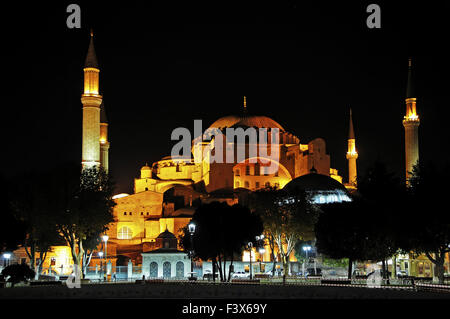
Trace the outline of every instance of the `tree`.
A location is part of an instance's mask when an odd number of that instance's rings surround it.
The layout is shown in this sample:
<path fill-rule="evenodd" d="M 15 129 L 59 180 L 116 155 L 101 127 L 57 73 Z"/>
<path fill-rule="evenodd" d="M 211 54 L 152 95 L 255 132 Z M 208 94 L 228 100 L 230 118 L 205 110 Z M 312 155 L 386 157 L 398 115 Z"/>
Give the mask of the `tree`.
<path fill-rule="evenodd" d="M 3 225 L 7 225 L 7 227 L 3 227 L 2 231 L 0 233 L 0 253 L 7 251 L 13 251 L 17 249 L 19 244 L 22 243 L 25 236 L 25 225 L 17 219 L 14 215 L 12 208 L 10 204 L 11 193 L 8 188 L 13 184 L 4 178 L 5 177 L 0 176 L 0 217 Z"/>
<path fill-rule="evenodd" d="M 39 253 L 39 268 L 38 273 L 40 273 L 47 254 L 52 245 L 60 243 L 62 238 L 60 237 L 56 228 L 56 222 L 54 216 L 50 211 L 50 204 L 53 199 L 48 183 L 48 174 L 29 172 L 14 178 L 18 181 L 14 188 L 11 202 L 16 218 L 23 222 L 25 226 L 26 235 L 22 243 L 25 250 L 30 260 L 31 269 L 35 269 L 35 261 L 36 253 Z"/>
<path fill-rule="evenodd" d="M 307 193 L 301 190 L 296 190 L 295 194 L 280 190 L 268 188 L 255 192 L 251 201 L 251 207 L 261 218 L 263 222 L 265 231 L 268 233 L 269 243 L 271 238 L 273 238 L 283 263 L 284 274 L 286 277 L 289 273 L 289 258 L 298 240 L 312 240 L 314 237 L 314 226 L 318 217 L 318 209 L 311 201 Z"/>
<path fill-rule="evenodd" d="M 448 181 L 450 176 L 448 163 L 444 169 L 440 170 L 431 163 L 415 165 L 409 183 L 407 200 L 405 201 L 402 216 L 403 226 L 400 230 L 399 239 L 401 247 L 406 251 L 413 251 L 418 254 L 425 254 L 431 262 L 435 264 L 435 274 L 438 278 L 440 284 L 444 284 L 444 269 L 445 255 L 450 252 L 450 216 L 446 207 L 445 201 L 448 196 Z"/>
<path fill-rule="evenodd" d="M 365 231 L 369 239 L 364 248 L 366 257 L 370 260 L 375 261 L 382 261 L 383 275 L 386 279 L 387 273 L 387 264 L 386 260 L 394 255 L 398 252 L 399 248 L 397 239 L 398 235 L 398 228 L 401 227 L 401 221 L 397 219 L 398 211 L 403 209 L 403 200 L 405 197 L 404 187 L 400 184 L 400 179 L 392 172 L 390 172 L 385 164 L 377 160 L 367 171 L 358 186 L 358 191 L 360 195 L 361 205 L 361 215 L 360 219 L 365 223 Z M 364 222 L 362 216 L 368 217 Z M 395 265 L 392 270 L 395 272 Z"/>
<path fill-rule="evenodd" d="M 108 229 L 108 225 L 114 221 L 112 211 L 115 203 L 112 199 L 113 189 L 113 184 L 107 173 L 101 168 L 92 167 L 81 170 L 78 165 L 68 165 L 56 169 L 52 177 L 53 193 L 55 197 L 52 202 L 53 206 L 53 211 L 56 217 L 56 225 L 59 232 L 71 249 L 71 254 L 80 276 L 84 273 L 84 268 L 83 258 L 85 255 L 86 245 L 90 242 L 92 238 L 98 237 Z"/>
<path fill-rule="evenodd" d="M 360 203 L 357 199 L 352 202 L 348 202 L 327 204 L 321 207 L 322 211 L 315 226 L 316 246 L 318 252 L 333 259 L 349 258 L 348 269 L 348 279 L 351 279 L 353 262 L 367 260 L 365 249 L 369 240 L 362 224 Z"/>
<path fill-rule="evenodd" d="M 235 256 L 241 254 L 244 247 L 247 243 L 255 239 L 256 236 L 261 234 L 263 230 L 261 219 L 256 215 L 251 213 L 249 209 L 240 205 L 229 206 L 228 204 L 221 202 L 214 202 L 199 206 L 193 215 L 192 220 L 196 225 L 196 230 L 193 239 L 194 247 L 191 247 L 190 235 L 186 227 L 181 238 L 181 244 L 185 250 L 190 250 L 193 248 L 196 257 L 205 260 L 212 260 L 219 271 L 221 281 L 226 281 L 230 279 L 226 274 L 226 263 L 229 259 L 232 265 Z"/>
<path fill-rule="evenodd" d="M 17 283 L 21 282 L 25 282 L 35 277 L 35 273 L 28 265 L 24 264 L 12 264 L 14 265 L 10 265 L 3 269 L 2 274 L 5 278 L 8 277 L 8 282 L 11 282 L 13 287 Z"/>

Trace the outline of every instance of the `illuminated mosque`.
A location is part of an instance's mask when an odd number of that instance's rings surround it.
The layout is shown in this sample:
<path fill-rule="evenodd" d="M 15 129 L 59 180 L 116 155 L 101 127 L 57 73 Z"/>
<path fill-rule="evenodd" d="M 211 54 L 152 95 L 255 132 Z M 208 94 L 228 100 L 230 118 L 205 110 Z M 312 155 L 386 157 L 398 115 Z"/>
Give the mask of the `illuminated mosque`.
<path fill-rule="evenodd" d="M 279 130 L 279 160 L 275 163 L 278 168 L 275 172 L 268 172 L 267 167 L 267 159 L 263 159 L 258 152 L 255 158 L 251 158 L 247 149 L 244 161 L 229 163 L 210 162 L 209 159 L 215 151 L 215 140 L 206 141 L 193 139 L 191 157 L 165 157 L 151 165 L 145 164 L 141 169 L 139 178 L 134 179 L 134 194 L 119 194 L 113 197 L 117 204 L 113 212 L 115 222 L 108 227 L 107 259 L 114 265 L 125 265 L 131 261 L 135 265 L 144 265 L 143 261 L 148 260 L 150 253 L 165 252 L 175 256 L 181 252 L 181 248 L 175 239 L 189 222 L 198 204 L 216 201 L 224 201 L 231 205 L 239 202 L 243 194 L 270 186 L 278 188 L 300 188 L 313 193 L 313 199 L 317 204 L 340 201 L 350 201 L 349 194 L 357 190 L 357 169 L 356 160 L 358 156 L 352 118 L 352 114 L 350 109 L 347 159 L 349 176 L 347 182 L 338 174 L 338 170 L 330 167 L 330 156 L 326 150 L 326 142 L 321 138 L 317 138 L 305 144 L 301 143 L 299 138 L 288 131 L 281 125 L 269 117 L 251 114 L 247 109 L 247 102 L 245 96 L 241 115 L 229 115 L 220 118 L 209 126 L 224 132 L 228 128 L 265 128 L 269 131 L 275 128 Z M 84 69 L 84 89 L 81 99 L 83 108 L 82 151 L 82 167 L 102 166 L 108 172 L 108 155 L 110 144 L 108 137 L 108 124 L 104 105 L 99 90 L 99 68 L 94 47 L 94 39 L 92 32 Z M 409 68 L 407 99 L 407 113 L 403 122 L 405 128 L 406 170 L 408 174 L 418 159 L 418 133 L 419 119 L 416 112 L 416 100 L 413 96 L 410 61 Z M 268 246 L 262 255 L 257 252 L 252 253 L 252 260 L 270 261 L 272 254 Z M 70 262 L 70 253 L 65 252 L 65 261 L 59 259 L 55 264 Z M 242 261 L 249 261 L 249 251 L 244 251 Z M 228 148 L 227 141 L 223 141 L 223 150 Z M 200 154 L 207 154 L 202 158 L 195 158 Z M 296 261 L 293 252 L 290 261 Z M 99 262 L 94 257 L 91 263 Z M 55 253 L 53 258 L 60 258 Z"/>

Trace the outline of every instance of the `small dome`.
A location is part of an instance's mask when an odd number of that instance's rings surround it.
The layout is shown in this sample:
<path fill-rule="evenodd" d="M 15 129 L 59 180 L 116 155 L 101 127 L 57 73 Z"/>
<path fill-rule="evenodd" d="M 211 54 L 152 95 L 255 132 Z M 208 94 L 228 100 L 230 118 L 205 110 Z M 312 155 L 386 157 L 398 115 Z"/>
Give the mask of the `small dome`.
<path fill-rule="evenodd" d="M 300 176 L 294 179 L 287 184 L 284 189 L 288 191 L 297 189 L 301 189 L 307 191 L 326 191 L 341 190 L 346 191 L 345 186 L 336 180 L 331 177 L 325 175 L 319 174 L 312 172 L 312 173 Z"/>
<path fill-rule="evenodd" d="M 143 170 L 150 170 L 152 169 L 148 166 L 147 162 L 146 165 L 145 165 L 140 169 Z"/>
<path fill-rule="evenodd" d="M 340 202 L 347 202 L 352 201 L 345 186 L 336 180 L 328 176 L 312 172 L 312 173 L 300 176 L 289 182 L 283 189 L 291 194 L 295 194 L 301 190 L 306 192 L 311 196 L 311 200 L 316 204 L 322 204 Z"/>
<path fill-rule="evenodd" d="M 157 238 L 166 239 L 176 239 L 176 236 L 172 233 L 166 228 L 167 229 L 163 232 L 159 234 Z"/>

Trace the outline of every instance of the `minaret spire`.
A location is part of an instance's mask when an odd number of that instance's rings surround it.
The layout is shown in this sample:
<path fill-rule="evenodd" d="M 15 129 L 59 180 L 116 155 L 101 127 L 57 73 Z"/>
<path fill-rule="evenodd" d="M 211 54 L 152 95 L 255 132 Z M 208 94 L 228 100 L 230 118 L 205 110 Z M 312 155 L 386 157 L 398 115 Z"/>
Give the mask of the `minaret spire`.
<path fill-rule="evenodd" d="M 98 70 L 98 64 L 95 50 L 94 45 L 94 34 L 92 29 L 91 28 L 90 35 L 90 43 L 88 48 L 88 52 L 86 56 L 85 63 L 85 68 L 97 68 Z"/>
<path fill-rule="evenodd" d="M 348 175 L 349 179 L 348 183 L 350 188 L 356 188 L 357 182 L 357 170 L 356 159 L 358 158 L 358 154 L 356 150 L 356 141 L 354 131 L 352 116 L 352 110 L 350 107 L 349 126 L 348 145 L 348 149 L 346 157 L 348 161 L 348 171 L 349 171 Z"/>
<path fill-rule="evenodd" d="M 246 96 L 244 96 L 243 107 L 244 107 L 243 112 L 245 114 L 247 114 L 247 107 Z"/>
<path fill-rule="evenodd" d="M 409 58 L 408 65 L 408 78 L 406 96 L 405 103 L 406 101 L 406 115 L 404 116 L 403 125 L 405 129 L 405 164 L 406 174 L 405 172 L 407 186 L 414 165 L 419 161 L 419 152 L 418 129 L 420 122 L 419 117 L 416 110 L 416 99 L 413 82 L 412 69 L 412 60 L 413 59 Z"/>
<path fill-rule="evenodd" d="M 101 165 L 101 161 L 107 161 L 107 156 L 102 158 L 101 153 L 105 148 L 100 146 L 107 143 L 107 122 L 100 126 L 102 102 L 102 97 L 99 93 L 99 70 L 93 42 L 93 33 L 91 29 L 90 41 L 84 68 L 84 88 L 81 100 L 83 107 L 82 142 L 82 164 L 83 168 L 97 166 Z M 107 163 L 105 168 L 107 171 Z M 106 116 L 103 116 L 105 121 Z M 104 113 L 104 104 L 103 111 Z"/>
<path fill-rule="evenodd" d="M 350 107 L 350 113 L 349 130 L 349 134 L 348 139 L 355 139 L 354 129 L 353 125 L 352 114 L 352 110 Z"/>

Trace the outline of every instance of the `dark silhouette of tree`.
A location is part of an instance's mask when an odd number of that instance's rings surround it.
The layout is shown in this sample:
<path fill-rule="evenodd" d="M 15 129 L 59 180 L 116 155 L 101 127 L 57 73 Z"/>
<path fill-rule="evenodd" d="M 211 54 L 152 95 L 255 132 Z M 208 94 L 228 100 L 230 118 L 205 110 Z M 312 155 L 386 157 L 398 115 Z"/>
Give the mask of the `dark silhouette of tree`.
<path fill-rule="evenodd" d="M 358 186 L 358 191 L 362 202 L 360 219 L 365 225 L 365 232 L 370 240 L 366 243 L 365 252 L 367 259 L 373 261 L 382 261 L 383 275 L 387 280 L 387 260 L 398 252 L 399 248 L 397 240 L 398 236 L 398 228 L 402 226 L 397 217 L 398 211 L 402 209 L 402 202 L 405 196 L 404 186 L 401 183 L 400 179 L 392 172 L 390 172 L 384 163 L 377 160 L 367 171 Z"/>
<path fill-rule="evenodd" d="M 11 282 L 13 287 L 16 283 L 25 282 L 35 277 L 35 272 L 26 264 L 14 264 L 6 267 L 2 270 L 2 276 L 6 278 L 8 282 Z"/>
<path fill-rule="evenodd" d="M 450 166 L 447 164 L 445 168 L 440 170 L 431 163 L 427 163 L 414 166 L 407 191 L 407 198 L 404 202 L 404 206 L 401 216 L 403 227 L 399 229 L 399 238 L 400 246 L 407 252 L 413 251 L 418 254 L 425 254 L 431 262 L 435 263 L 435 274 L 439 278 L 439 283 L 444 284 L 444 269 L 445 255 L 450 252 L 450 215 L 446 209 L 445 202 L 448 195 L 448 181 L 450 178 Z"/>
<path fill-rule="evenodd" d="M 52 192 L 54 196 L 52 203 L 52 211 L 56 218 L 56 227 L 71 249 L 74 264 L 78 266 L 78 270 L 80 277 L 83 273 L 83 258 L 86 249 L 85 244 L 89 243 L 92 238 L 98 237 L 107 231 L 109 224 L 114 221 L 112 211 L 115 203 L 112 199 L 114 185 L 107 173 L 101 168 L 86 168 L 82 170 L 79 165 L 67 165 L 56 168 L 51 178 Z"/>
<path fill-rule="evenodd" d="M 0 176 L 0 218 L 2 222 L 2 225 L 7 225 L 7 227 L 3 227 L 0 233 L 0 253 L 8 251 L 13 251 L 17 249 L 18 245 L 22 243 L 25 237 L 25 227 L 24 223 L 19 221 L 16 217 L 11 206 L 11 188 L 12 182 L 8 180 L 2 176 Z"/>
<path fill-rule="evenodd" d="M 349 280 L 352 274 L 352 263 L 355 261 L 362 261 L 367 259 L 365 251 L 368 242 L 368 238 L 361 214 L 361 203 L 358 199 L 352 202 L 335 203 L 323 205 L 321 208 L 322 211 L 315 226 L 316 246 L 318 252 L 334 259 L 349 258 L 348 275 Z"/>
<path fill-rule="evenodd" d="M 50 204 L 53 198 L 48 180 L 49 173 L 42 173 L 28 172 L 15 178 L 17 182 L 13 190 L 11 205 L 14 211 L 16 218 L 23 222 L 26 228 L 26 235 L 22 244 L 30 260 L 30 267 L 35 270 L 35 261 L 36 253 L 39 253 L 38 273 L 40 273 L 48 252 L 51 250 L 51 246 L 60 244 L 64 242 L 57 231 L 55 217 L 51 212 Z"/>
<path fill-rule="evenodd" d="M 193 240 L 195 256 L 203 260 L 212 260 L 219 271 L 221 281 L 226 281 L 230 279 L 226 274 L 226 263 L 229 259 L 232 265 L 235 256 L 239 256 L 247 243 L 255 239 L 256 236 L 262 234 L 263 228 L 259 216 L 252 214 L 248 208 L 238 205 L 229 206 L 228 204 L 219 202 L 214 202 L 199 206 L 193 215 L 192 220 L 196 225 L 196 229 Z M 181 237 L 181 244 L 186 251 L 191 250 L 191 246 L 190 235 L 186 226 L 184 233 Z"/>

